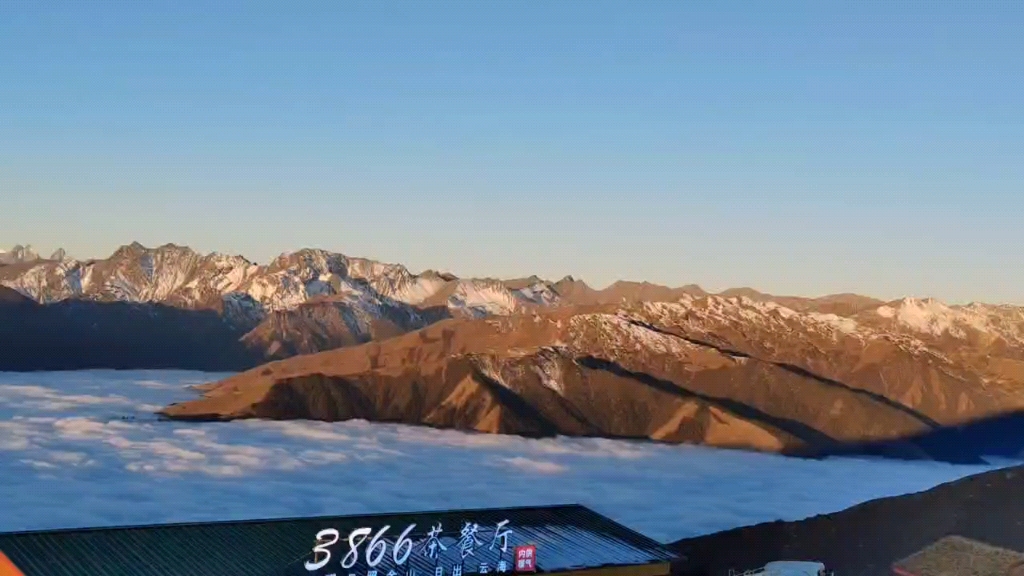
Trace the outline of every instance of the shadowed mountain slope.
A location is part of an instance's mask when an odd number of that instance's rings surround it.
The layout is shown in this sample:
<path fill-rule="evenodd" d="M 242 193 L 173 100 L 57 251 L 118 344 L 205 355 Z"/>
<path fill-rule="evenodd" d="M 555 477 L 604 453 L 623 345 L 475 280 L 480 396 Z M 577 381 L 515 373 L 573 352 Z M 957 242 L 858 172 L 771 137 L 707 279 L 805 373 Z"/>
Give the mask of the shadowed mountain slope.
<path fill-rule="evenodd" d="M 942 485 L 925 492 L 871 501 L 837 513 L 821 515 L 797 522 L 771 522 L 680 541 L 670 546 L 687 558 L 672 571 L 677 576 L 726 576 L 730 569 L 740 570 L 757 568 L 770 561 L 785 559 L 822 561 L 831 570 L 844 576 L 891 576 L 890 565 L 949 535 L 958 535 L 1012 550 L 1024 551 L 1024 468 L 1016 467 L 981 474 Z"/>

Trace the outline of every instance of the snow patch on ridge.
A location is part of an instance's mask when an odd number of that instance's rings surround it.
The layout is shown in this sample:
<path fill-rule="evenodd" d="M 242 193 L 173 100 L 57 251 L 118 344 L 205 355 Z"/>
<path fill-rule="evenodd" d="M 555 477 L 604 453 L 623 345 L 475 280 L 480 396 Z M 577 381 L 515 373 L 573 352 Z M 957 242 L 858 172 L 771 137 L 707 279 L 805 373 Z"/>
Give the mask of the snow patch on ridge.
<path fill-rule="evenodd" d="M 914 298 L 906 298 L 895 309 L 889 306 L 882 306 L 875 311 L 879 315 L 886 318 L 893 318 L 903 326 L 922 333 L 939 336 L 947 332 L 960 338 L 966 335 L 958 325 L 961 315 L 955 310 L 943 304 L 932 299 L 921 300 Z"/>
<path fill-rule="evenodd" d="M 699 347 L 683 339 L 663 333 L 645 326 L 623 315 L 594 313 L 577 315 L 570 319 L 570 325 L 575 348 L 586 349 L 588 342 L 595 338 L 610 349 L 622 351 L 647 351 L 657 354 L 683 356 Z"/>
<path fill-rule="evenodd" d="M 532 303 L 545 306 L 552 305 L 558 302 L 559 298 L 550 285 L 544 282 L 536 282 L 528 286 L 512 292 L 517 298 Z"/>
<path fill-rule="evenodd" d="M 410 276 L 395 287 L 390 296 L 398 301 L 414 305 L 423 303 L 424 301 L 438 293 L 448 282 L 441 277 L 412 277 Z"/>
<path fill-rule="evenodd" d="M 542 385 L 554 391 L 560 395 L 564 396 L 565 392 L 561 367 L 559 360 L 559 354 L 555 349 L 544 348 L 536 355 L 536 361 L 532 367 L 540 379 Z"/>
<path fill-rule="evenodd" d="M 484 281 L 460 280 L 453 293 L 448 300 L 449 307 L 477 317 L 488 315 L 507 315 L 519 309 L 519 303 L 512 293 L 498 282 Z"/>
<path fill-rule="evenodd" d="M 838 316 L 834 314 L 822 314 L 814 312 L 808 314 L 808 317 L 815 321 L 828 326 L 846 334 L 858 334 L 859 324 L 853 319 Z"/>
<path fill-rule="evenodd" d="M 899 326 L 919 333 L 937 337 L 947 335 L 962 339 L 967 338 L 970 333 L 979 333 L 995 337 L 1001 337 L 1009 341 L 1024 345 L 1024 309 L 1014 306 L 999 306 L 973 303 L 966 306 L 949 306 L 934 299 L 905 298 L 895 305 L 881 306 L 874 311 L 877 316 L 894 321 Z"/>

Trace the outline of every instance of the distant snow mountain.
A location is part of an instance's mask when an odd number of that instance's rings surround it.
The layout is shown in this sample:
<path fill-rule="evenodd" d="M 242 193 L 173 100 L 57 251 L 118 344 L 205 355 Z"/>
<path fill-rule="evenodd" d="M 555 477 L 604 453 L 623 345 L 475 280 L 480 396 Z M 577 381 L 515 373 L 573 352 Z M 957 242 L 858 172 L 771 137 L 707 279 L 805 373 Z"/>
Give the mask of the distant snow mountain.
<path fill-rule="evenodd" d="M 153 334 L 149 345 L 172 345 L 158 336 L 162 332 L 182 334 L 224 332 L 216 338 L 227 338 L 266 359 L 277 359 L 383 339 L 419 329 L 447 318 L 488 318 L 535 312 L 554 307 L 639 302 L 690 302 L 710 295 L 697 285 L 673 288 L 642 282 L 618 282 L 601 290 L 568 276 L 554 283 L 534 276 L 509 280 L 464 278 L 431 270 L 415 274 L 402 266 L 312 248 L 285 254 L 263 265 L 236 255 L 200 254 L 187 247 L 169 244 L 152 249 L 133 242 L 101 260 L 76 260 L 60 250 L 45 261 L 29 247 L 18 246 L 0 255 L 0 262 L 17 265 L 0 266 L 0 284 L 38 303 L 59 306 L 29 313 L 22 305 L 7 325 L 38 326 L 39 354 L 49 354 L 44 335 L 65 329 L 72 320 L 82 340 L 100 341 L 91 325 L 114 331 L 121 321 Z M 909 298 L 889 303 L 860 295 L 843 294 L 814 298 L 774 296 L 739 287 L 707 300 L 708 314 L 716 314 L 721 302 L 737 302 L 735 313 L 723 316 L 741 334 L 764 322 L 782 336 L 790 328 L 783 320 L 796 315 L 822 328 L 860 338 L 867 331 L 884 333 L 886 337 L 930 348 L 956 361 L 986 362 L 1006 378 L 1024 380 L 1024 307 L 981 304 L 950 306 L 934 300 Z M 123 347 L 131 344 L 120 335 L 109 341 Z M 161 322 L 175 322 L 175 330 L 161 330 Z M 256 361 L 246 356 L 230 366 Z M 123 304 L 114 315 L 106 305 Z"/>
<path fill-rule="evenodd" d="M 535 278 L 509 282 L 490 279 L 464 279 L 431 270 L 415 275 L 403 266 L 314 249 L 283 254 L 267 264 L 257 264 L 239 256 L 215 253 L 202 255 L 186 247 L 169 244 L 152 249 L 135 242 L 117 249 L 108 259 L 79 261 L 60 253 L 45 261 L 20 247 L 9 260 L 20 265 L 0 267 L 0 285 L 16 291 L 39 304 L 59 306 L 59 310 L 37 310 L 29 322 L 19 308 L 20 322 L 39 323 L 41 333 L 53 332 L 52 323 L 73 322 L 75 335 L 93 324 L 114 332 L 118 323 L 127 323 L 151 335 L 148 346 L 173 346 L 160 337 L 156 317 L 177 324 L 172 333 L 188 334 L 197 330 L 210 335 L 209 313 L 215 313 L 226 327 L 220 338 L 229 338 L 269 359 L 361 343 L 411 331 L 445 318 L 499 315 L 560 302 L 553 284 Z M 255 361 L 248 356 L 221 350 L 217 358 L 235 358 L 223 366 L 234 368 Z M 124 347 L 128 358 L 139 345 L 112 334 L 107 346 Z M 104 339 L 81 332 L 82 346 Z M 196 357 L 194 338 L 188 338 L 189 358 Z M 136 308 L 104 308 L 102 304 L 127 304 Z M 216 362 L 188 366 L 206 368 L 221 366 Z M 39 355 L 52 354 L 41 344 Z M 175 311 L 196 311 L 192 317 Z M 72 345 L 62 340 L 62 350 Z M 82 351 L 83 358 L 96 354 Z"/>
<path fill-rule="evenodd" d="M 37 262 L 43 260 L 39 254 L 29 245 L 16 245 L 9 251 L 0 249 L 0 265 L 5 265 L 27 263 Z M 61 248 L 57 250 L 47 260 L 58 261 L 64 260 L 67 256 L 65 250 Z"/>
<path fill-rule="evenodd" d="M 39 254 L 35 252 L 31 246 L 16 245 L 9 251 L 0 250 L 0 264 L 12 264 L 37 261 L 40 260 Z"/>
<path fill-rule="evenodd" d="M 273 313 L 293 310 L 311 301 L 327 298 L 345 305 L 357 313 L 372 317 L 412 319 L 414 325 L 420 309 L 443 306 L 456 316 L 474 316 L 510 313 L 527 306 L 557 304 L 558 296 L 551 284 L 539 280 L 513 288 L 497 280 L 461 279 L 432 272 L 412 274 L 405 267 L 310 248 L 286 254 L 263 266 L 241 257 L 219 254 L 201 255 L 188 248 L 171 244 L 151 249 L 136 243 L 122 247 L 106 260 L 81 261 L 60 256 L 51 260 L 26 259 L 24 250 L 18 254 L 18 262 L 39 261 L 36 266 L 0 273 L 0 282 L 43 304 L 72 299 L 166 304 L 185 309 L 217 309 L 236 325 L 254 325 Z"/>

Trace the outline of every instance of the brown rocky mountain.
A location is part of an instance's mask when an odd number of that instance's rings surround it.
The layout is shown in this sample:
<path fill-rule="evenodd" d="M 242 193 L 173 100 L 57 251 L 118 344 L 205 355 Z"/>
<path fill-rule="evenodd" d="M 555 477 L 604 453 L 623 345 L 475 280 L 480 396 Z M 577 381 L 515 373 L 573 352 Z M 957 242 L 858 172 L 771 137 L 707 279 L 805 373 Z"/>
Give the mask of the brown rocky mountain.
<path fill-rule="evenodd" d="M 644 282 L 619 281 L 601 290 L 590 288 L 585 282 L 567 277 L 552 284 L 536 276 L 512 280 L 476 279 L 471 281 L 475 290 L 491 293 L 485 299 L 487 312 L 465 312 L 469 307 L 462 305 L 458 294 L 465 289 L 465 281 L 449 274 L 440 274 L 429 271 L 420 275 L 424 278 L 437 278 L 444 282 L 434 292 L 412 307 L 384 299 L 373 314 L 360 313 L 367 308 L 343 303 L 342 299 L 318 297 L 292 308 L 269 313 L 242 340 L 246 346 L 269 361 L 384 339 L 423 327 L 438 320 L 460 316 L 481 316 L 539 310 L 545 307 L 647 302 L 674 302 L 689 296 L 704 296 L 709 294 L 696 284 L 675 288 Z M 757 294 L 756 300 L 764 302 L 774 301 L 798 311 L 828 313 L 846 316 L 883 305 L 884 301 L 851 294 L 833 295 L 819 298 L 779 297 L 741 288 L 739 292 Z M 546 301 L 505 303 L 501 295 L 504 290 L 522 293 L 536 286 L 549 287 L 551 295 Z M 362 323 L 352 319 L 362 316 Z M 727 289 L 723 294 L 735 292 Z"/>
<path fill-rule="evenodd" d="M 1016 412 L 1024 407 L 1024 387 L 1017 374 L 1024 322 L 1019 310 L 978 307 L 969 311 L 938 308 L 929 301 L 906 301 L 852 317 L 794 310 L 774 302 L 714 296 L 686 297 L 679 301 L 563 306 L 499 317 L 446 320 L 388 340 L 287 359 L 242 373 L 209 388 L 204 398 L 164 409 L 165 416 L 187 419 L 304 418 L 334 421 L 354 418 L 526 435 L 593 435 L 691 443 L 808 455 L 852 451 L 969 461 L 990 450 L 1017 453 L 1023 446 L 1010 431 L 1017 430 Z M 922 306 L 931 308 L 928 324 L 915 324 Z"/>
<path fill-rule="evenodd" d="M 770 522 L 680 541 L 671 546 L 687 558 L 673 569 L 675 576 L 727 576 L 730 569 L 739 571 L 756 568 L 775 560 L 817 560 L 842 576 L 892 576 L 891 565 L 946 536 L 956 535 L 1024 553 L 1024 468 L 1016 467 L 981 474 L 938 486 L 925 492 L 870 501 L 840 512 L 822 515 L 795 522 Z"/>

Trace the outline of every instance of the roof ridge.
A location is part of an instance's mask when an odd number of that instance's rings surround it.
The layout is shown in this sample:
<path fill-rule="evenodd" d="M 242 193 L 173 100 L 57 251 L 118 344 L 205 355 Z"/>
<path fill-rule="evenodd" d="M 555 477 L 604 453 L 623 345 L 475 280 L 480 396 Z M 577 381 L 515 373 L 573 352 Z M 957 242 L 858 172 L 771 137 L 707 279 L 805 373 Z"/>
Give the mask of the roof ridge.
<path fill-rule="evenodd" d="M 524 506 L 472 508 L 428 509 L 416 511 L 404 511 L 307 516 L 205 521 L 192 521 L 128 525 L 80 527 L 49 529 L 36 529 L 0 532 L 0 537 L 40 534 L 63 534 L 85 532 L 93 532 L 203 526 L 224 526 L 281 523 L 300 521 L 314 521 L 362 518 L 383 518 L 397 516 L 415 516 L 437 514 L 478 513 L 508 511 L 513 512 L 567 509 L 584 509 L 599 514 L 579 503 Z"/>

